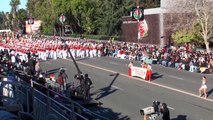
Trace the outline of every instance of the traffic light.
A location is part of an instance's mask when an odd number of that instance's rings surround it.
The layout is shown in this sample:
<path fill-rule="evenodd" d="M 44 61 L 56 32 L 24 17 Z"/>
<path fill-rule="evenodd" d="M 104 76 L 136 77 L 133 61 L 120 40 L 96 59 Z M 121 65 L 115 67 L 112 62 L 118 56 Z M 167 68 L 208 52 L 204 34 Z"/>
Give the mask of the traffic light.
<path fill-rule="evenodd" d="M 144 20 L 144 8 L 142 7 L 133 7 L 132 10 L 132 20 L 135 21 L 139 20 L 140 21 Z"/>

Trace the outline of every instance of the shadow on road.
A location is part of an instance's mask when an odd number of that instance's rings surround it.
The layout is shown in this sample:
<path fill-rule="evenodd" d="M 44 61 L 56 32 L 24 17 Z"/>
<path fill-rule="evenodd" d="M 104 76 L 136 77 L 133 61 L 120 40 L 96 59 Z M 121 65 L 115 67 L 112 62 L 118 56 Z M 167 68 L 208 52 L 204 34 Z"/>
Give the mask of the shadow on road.
<path fill-rule="evenodd" d="M 99 100 L 104 97 L 110 94 L 115 92 L 116 91 L 118 90 L 116 89 L 112 89 L 111 87 L 119 75 L 119 73 L 114 73 L 116 74 L 110 74 L 110 76 L 114 76 L 114 77 L 110 84 L 106 87 L 102 88 L 97 91 L 93 93 L 91 93 L 91 97 L 93 95 L 97 95 L 97 98 L 96 96 L 95 100 Z"/>
<path fill-rule="evenodd" d="M 177 118 L 170 119 L 173 120 L 187 120 L 187 116 L 185 115 L 178 115 Z"/>
<path fill-rule="evenodd" d="M 84 58 L 78 58 L 74 61 L 81 61 L 91 59 L 87 57 Z"/>
<path fill-rule="evenodd" d="M 163 75 L 155 72 L 155 73 L 152 74 L 152 79 L 155 80 L 159 78 L 162 78 L 163 76 Z"/>
<path fill-rule="evenodd" d="M 59 67 L 61 68 L 56 68 L 51 70 L 46 71 L 45 70 L 46 74 L 52 74 L 56 73 L 62 68 L 65 68 L 63 67 Z"/>
<path fill-rule="evenodd" d="M 95 107 L 92 107 L 88 109 L 99 115 L 103 116 L 109 120 L 130 120 L 129 116 L 122 115 L 122 113 L 118 113 L 109 108 L 106 108 L 99 106 Z"/>
<path fill-rule="evenodd" d="M 207 96 L 209 97 L 213 92 L 213 88 L 207 92 Z"/>

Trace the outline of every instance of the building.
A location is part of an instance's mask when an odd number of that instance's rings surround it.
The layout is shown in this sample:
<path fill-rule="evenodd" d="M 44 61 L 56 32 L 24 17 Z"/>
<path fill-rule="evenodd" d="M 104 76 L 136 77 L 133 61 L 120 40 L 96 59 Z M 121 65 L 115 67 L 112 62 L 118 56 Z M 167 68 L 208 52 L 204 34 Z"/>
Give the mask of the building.
<path fill-rule="evenodd" d="M 145 18 L 148 28 L 148 34 L 140 40 L 138 40 L 138 22 L 136 21 L 132 21 L 132 17 L 130 16 L 123 16 L 122 21 L 123 19 L 122 28 L 122 40 L 126 42 L 134 42 L 138 43 L 138 42 L 146 44 L 152 44 L 161 46 L 161 47 L 167 44 L 171 44 L 171 37 L 172 33 L 173 33 L 179 29 L 185 27 L 190 27 L 192 24 L 193 19 L 197 18 L 196 17 L 194 6 L 196 1 L 194 0 L 161 0 L 161 4 L 159 8 L 145 9 L 144 12 Z"/>
<path fill-rule="evenodd" d="M 162 34 L 160 29 L 162 29 L 161 14 L 161 8 L 154 8 L 152 9 L 145 9 L 144 14 L 145 12 L 145 19 L 147 23 L 148 27 L 148 35 L 145 37 L 141 39 L 143 40 L 138 41 L 138 22 L 136 21 L 132 21 L 132 17 L 130 16 L 125 16 L 121 19 L 123 20 L 122 27 L 122 39 L 127 42 L 137 42 L 150 44 L 154 44 L 158 45 L 163 44 L 160 39 L 162 38 L 160 37 L 164 35 Z"/>

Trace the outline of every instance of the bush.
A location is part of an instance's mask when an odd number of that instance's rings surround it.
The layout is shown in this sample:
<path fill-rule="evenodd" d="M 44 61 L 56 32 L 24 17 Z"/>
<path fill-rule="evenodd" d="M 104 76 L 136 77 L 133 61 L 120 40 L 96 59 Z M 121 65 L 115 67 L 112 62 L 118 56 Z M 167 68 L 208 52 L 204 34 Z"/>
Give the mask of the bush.
<path fill-rule="evenodd" d="M 195 39 L 194 33 L 188 32 L 190 31 L 182 30 L 184 31 L 179 31 L 174 33 L 173 35 L 172 33 L 172 38 L 176 43 L 181 44 L 191 42 L 193 42 L 191 41 Z"/>
<path fill-rule="evenodd" d="M 118 36 L 114 36 L 100 35 L 83 35 L 84 38 L 88 39 L 97 40 L 108 40 L 113 37 L 115 41 L 119 41 L 122 39 Z M 65 34 L 64 37 L 68 37 L 77 38 L 83 37 L 82 36 L 81 34 Z M 46 33 L 45 35 L 47 35 Z"/>

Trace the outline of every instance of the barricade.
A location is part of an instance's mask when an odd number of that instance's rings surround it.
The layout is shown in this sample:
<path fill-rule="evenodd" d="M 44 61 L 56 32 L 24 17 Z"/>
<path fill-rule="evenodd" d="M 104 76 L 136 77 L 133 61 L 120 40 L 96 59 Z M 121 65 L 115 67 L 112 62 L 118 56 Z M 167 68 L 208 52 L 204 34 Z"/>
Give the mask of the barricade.
<path fill-rule="evenodd" d="M 56 118 L 58 120 L 79 120 L 77 119 L 84 120 L 88 120 L 87 116 L 85 115 L 90 115 L 92 118 L 97 119 L 107 120 L 107 119 L 92 112 L 83 107 L 79 104 L 75 102 L 70 99 L 65 97 L 58 94 L 53 91 L 47 89 L 46 90 L 44 86 L 42 86 L 44 91 L 43 92 L 39 90 L 33 88 L 29 85 L 28 85 L 19 78 L 19 83 L 18 81 L 16 82 L 0 81 L 0 101 L 3 102 L 1 109 L 6 109 L 6 106 L 10 104 L 16 104 L 21 105 L 21 108 L 19 112 L 19 118 L 20 118 L 27 115 L 35 119 L 36 120 L 47 120 L 51 119 L 51 120 Z M 13 95 L 9 96 L 5 94 L 1 94 L 6 91 L 5 86 L 10 86 L 10 91 L 11 91 Z M 31 83 L 37 84 L 39 84 L 35 82 Z M 58 96 L 58 99 L 56 98 L 53 97 Z M 61 99 L 63 101 L 60 101 L 60 97 Z"/>

